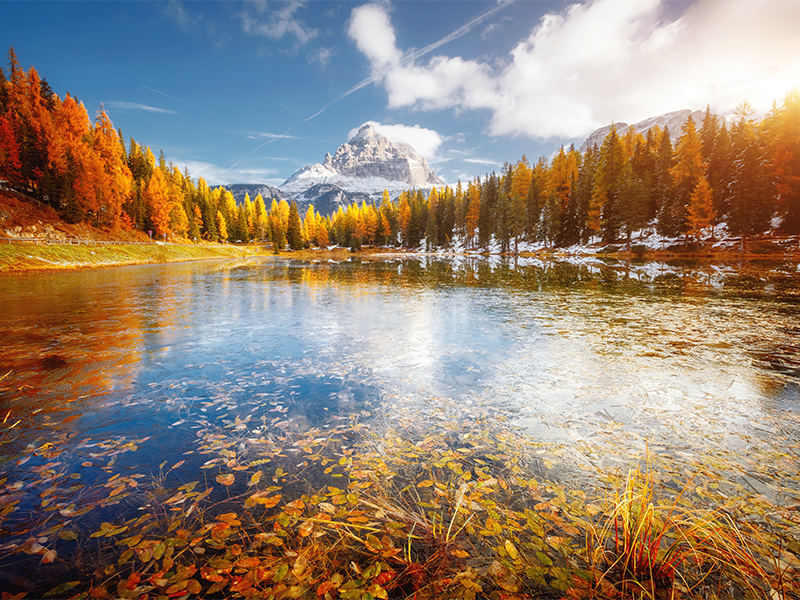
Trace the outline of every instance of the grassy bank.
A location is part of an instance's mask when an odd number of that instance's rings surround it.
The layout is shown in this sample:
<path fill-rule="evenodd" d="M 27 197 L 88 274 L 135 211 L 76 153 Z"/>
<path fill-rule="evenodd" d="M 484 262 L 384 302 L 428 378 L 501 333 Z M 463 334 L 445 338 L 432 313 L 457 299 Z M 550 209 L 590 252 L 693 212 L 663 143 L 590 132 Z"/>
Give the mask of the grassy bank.
<path fill-rule="evenodd" d="M 221 258 L 238 258 L 263 255 L 268 252 L 261 246 L 201 245 L 58 245 L 8 244 L 0 246 L 0 273 L 18 273 L 36 271 L 56 271 L 140 264 L 162 263 Z"/>

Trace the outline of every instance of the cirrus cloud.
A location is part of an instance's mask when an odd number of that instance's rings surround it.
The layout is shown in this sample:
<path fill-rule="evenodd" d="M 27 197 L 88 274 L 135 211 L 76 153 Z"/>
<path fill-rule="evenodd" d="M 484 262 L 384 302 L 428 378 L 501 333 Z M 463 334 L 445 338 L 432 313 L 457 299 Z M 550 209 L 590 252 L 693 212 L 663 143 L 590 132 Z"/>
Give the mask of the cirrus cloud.
<path fill-rule="evenodd" d="M 108 102 L 106 106 L 124 111 L 139 111 L 162 114 L 179 114 L 174 111 L 133 102 Z"/>

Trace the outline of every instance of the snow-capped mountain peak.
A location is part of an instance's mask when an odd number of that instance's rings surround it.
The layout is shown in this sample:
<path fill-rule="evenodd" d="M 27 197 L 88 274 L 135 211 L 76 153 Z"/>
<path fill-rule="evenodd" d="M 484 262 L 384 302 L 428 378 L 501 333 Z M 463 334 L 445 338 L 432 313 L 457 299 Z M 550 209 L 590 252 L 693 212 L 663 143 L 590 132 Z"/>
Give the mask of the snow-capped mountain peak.
<path fill-rule="evenodd" d="M 384 189 L 432 188 L 444 184 L 429 167 L 426 159 L 420 155 L 409 144 L 391 141 L 377 130 L 372 123 L 364 123 L 348 142 L 340 145 L 334 154 L 327 153 L 322 164 L 306 166 L 287 179 L 280 187 L 283 191 L 293 194 L 298 194 L 318 184 L 333 184 L 347 191 L 366 193 L 382 193 Z"/>

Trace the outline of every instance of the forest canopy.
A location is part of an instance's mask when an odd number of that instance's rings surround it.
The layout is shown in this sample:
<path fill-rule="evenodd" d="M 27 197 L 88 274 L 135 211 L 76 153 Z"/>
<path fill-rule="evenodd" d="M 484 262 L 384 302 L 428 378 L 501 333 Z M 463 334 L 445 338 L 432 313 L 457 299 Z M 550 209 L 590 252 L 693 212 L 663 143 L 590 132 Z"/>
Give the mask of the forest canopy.
<path fill-rule="evenodd" d="M 310 205 L 303 216 L 294 202 L 246 196 L 240 204 L 225 187 L 211 188 L 203 178 L 195 179 L 132 138 L 127 145 L 101 105 L 93 121 L 82 103 L 68 94 L 62 99 L 34 69 L 22 70 L 12 47 L 8 54 L 8 70 L 0 70 L 0 182 L 54 207 L 66 219 L 112 229 L 138 229 L 158 238 L 182 238 L 190 240 L 272 242 L 278 247 L 386 245 L 433 249 L 451 247 L 457 239 L 465 248 L 488 248 L 493 241 L 504 252 L 516 252 L 522 242 L 564 247 L 599 239 L 608 244 L 624 238 L 629 245 L 633 234 L 648 226 L 667 238 L 712 238 L 722 222 L 731 234 L 744 238 L 777 229 L 786 234 L 800 234 L 800 93 L 795 89 L 758 121 L 744 101 L 729 124 L 707 108 L 701 123 L 689 118 L 679 133 L 653 127 L 644 134 L 612 126 L 602 144 L 582 151 L 563 147 L 554 155 L 531 164 L 525 156 L 496 172 L 463 184 L 427 190 L 407 190 L 394 199 L 385 191 L 381 202 L 352 204 L 323 217 Z"/>

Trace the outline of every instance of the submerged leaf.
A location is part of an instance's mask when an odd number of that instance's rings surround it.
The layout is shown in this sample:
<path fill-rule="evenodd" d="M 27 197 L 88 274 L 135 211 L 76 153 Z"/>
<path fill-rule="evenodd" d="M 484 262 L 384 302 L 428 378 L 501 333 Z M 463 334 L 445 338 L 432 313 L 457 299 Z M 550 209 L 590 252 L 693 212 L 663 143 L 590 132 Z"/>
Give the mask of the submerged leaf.
<path fill-rule="evenodd" d="M 219 475 L 216 477 L 216 481 L 221 484 L 227 486 L 231 486 L 234 482 L 235 478 L 234 474 L 230 473 L 225 475 Z"/>

